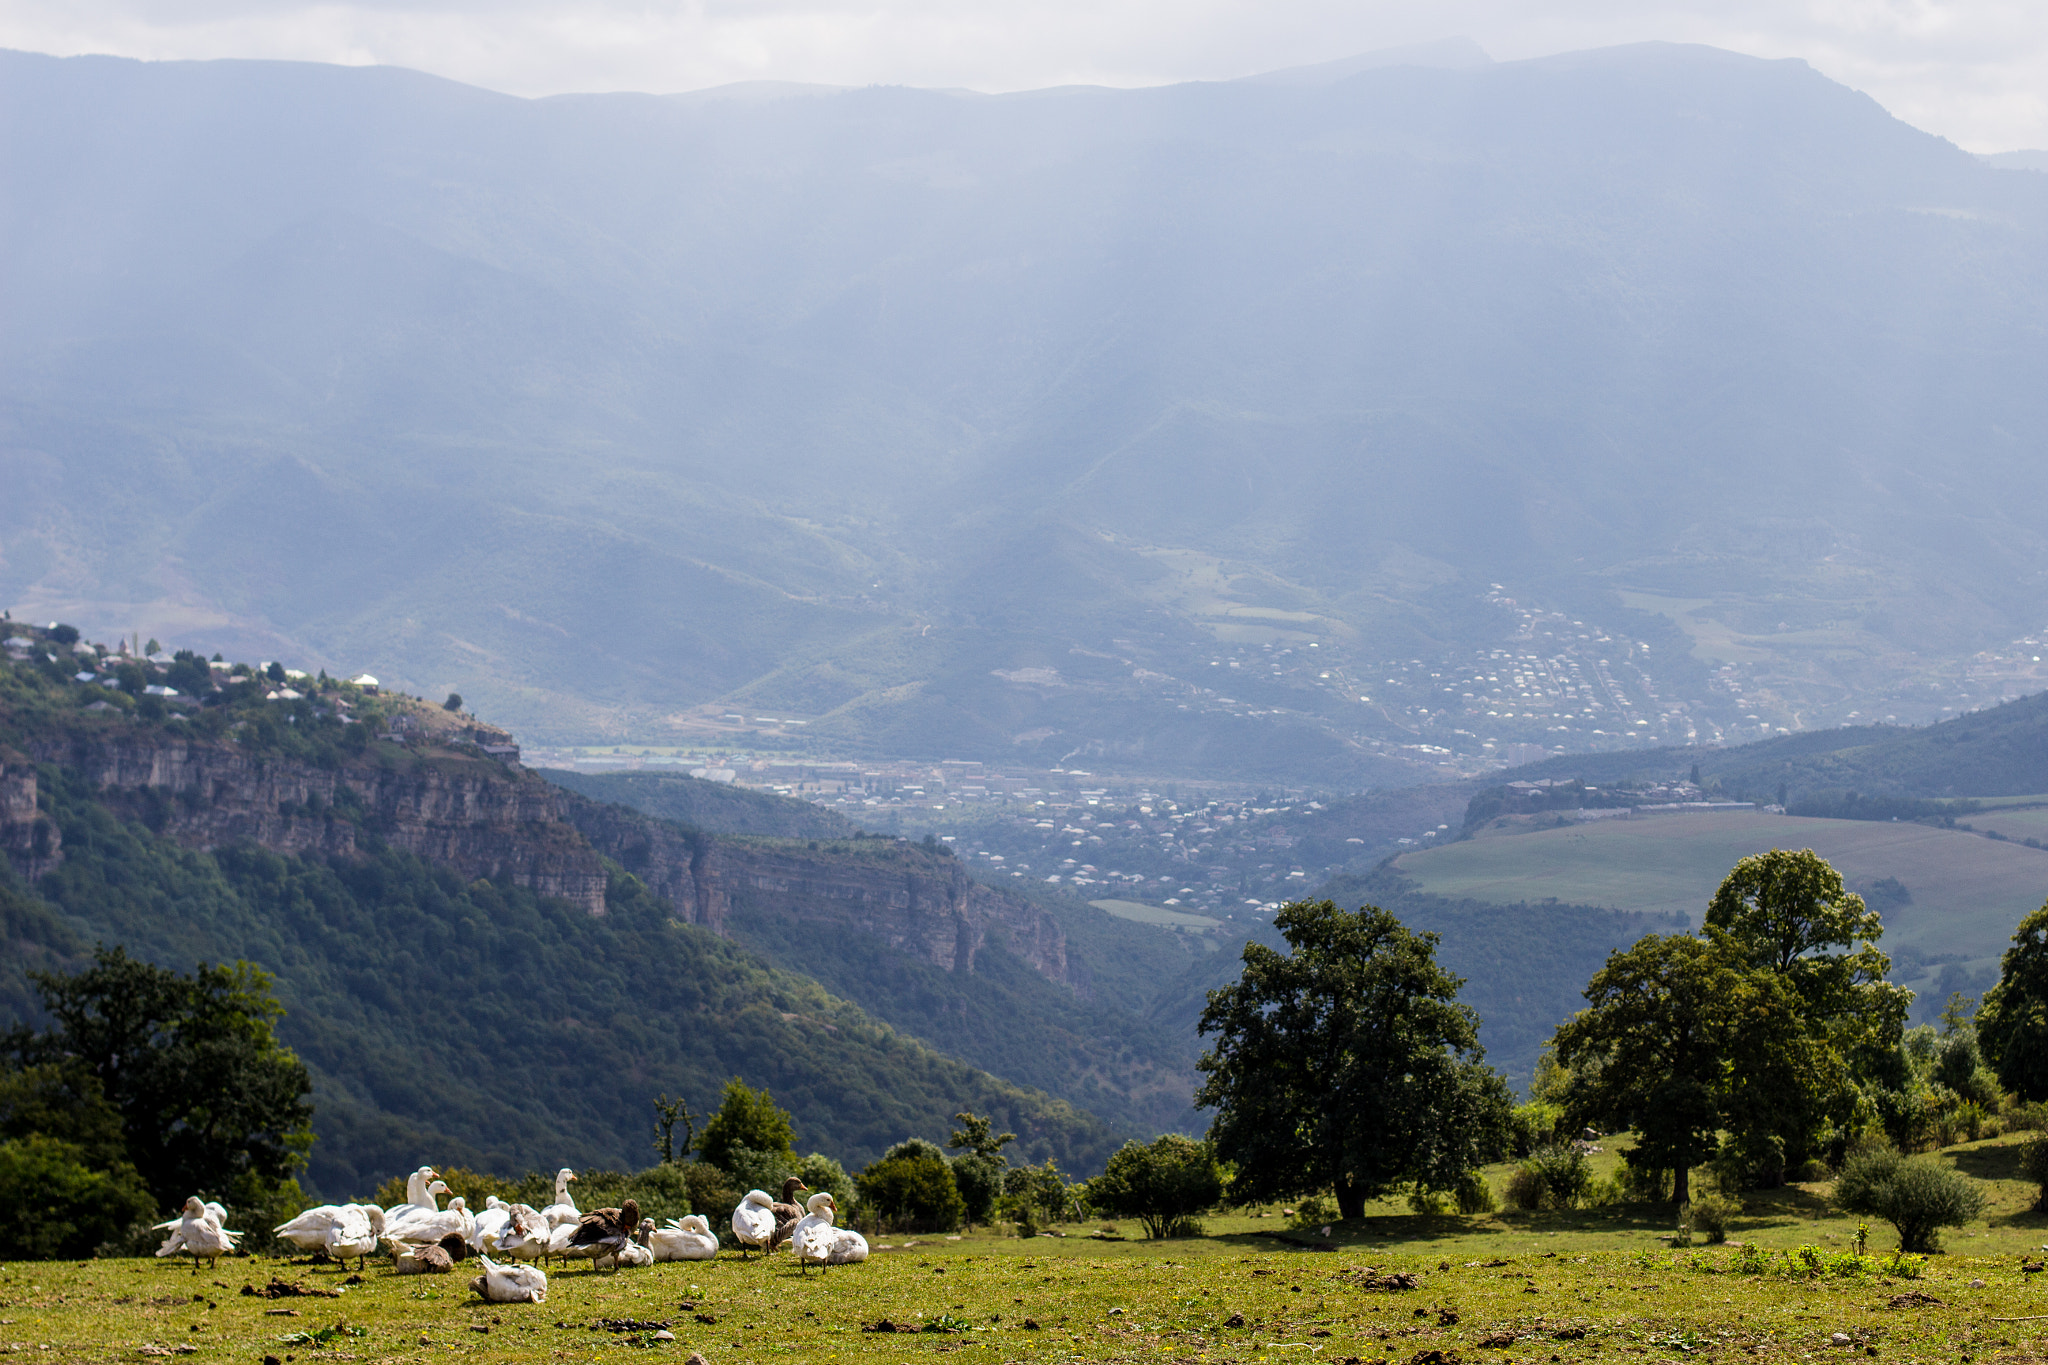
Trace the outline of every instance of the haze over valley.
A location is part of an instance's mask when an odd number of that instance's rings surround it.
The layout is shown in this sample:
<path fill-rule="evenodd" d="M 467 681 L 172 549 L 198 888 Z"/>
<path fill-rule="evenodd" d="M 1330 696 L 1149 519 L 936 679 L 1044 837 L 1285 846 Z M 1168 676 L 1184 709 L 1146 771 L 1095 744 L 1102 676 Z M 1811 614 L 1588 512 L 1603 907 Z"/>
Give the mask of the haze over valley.
<path fill-rule="evenodd" d="M 1656 44 L 1527 61 L 1313 71 L 1299 79 L 987 96 L 893 88 L 515 99 L 400 70 L 7 55 L 0 99 L 5 370 L 0 595 L 24 613 L 371 671 L 422 695 L 456 689 L 530 743 L 702 743 L 730 712 L 802 721 L 799 748 L 844 757 L 964 758 L 1358 788 L 1550 750 L 1736 741 L 1853 721 L 1923 722 L 2038 688 L 2043 336 L 2044 176 L 1985 164 L 1796 63 Z"/>
<path fill-rule="evenodd" d="M 306 1062 L 320 1134 L 308 1185 L 365 1192 L 432 1149 L 484 1171 L 645 1162 L 645 1097 L 708 1102 L 734 1073 L 788 1105 L 801 1145 L 858 1165 L 973 1108 L 1017 1129 L 1017 1155 L 1097 1171 L 1127 1138 L 1202 1132 L 1199 1018 L 1292 900 L 1374 904 L 1428 935 L 1493 1067 L 1520 1092 L 1610 953 L 1693 927 L 1737 859 L 1785 843 L 1818 849 L 1879 915 L 1912 1024 L 1992 985 L 2012 929 L 2048 886 L 2048 153 L 1972 154 L 1803 63 L 1659 41 L 1502 62 L 1459 39 L 1230 80 L 1007 92 L 759 81 L 686 93 L 513 96 L 394 66 L 0 54 L 0 922 L 2 1022 L 37 1020 L 36 969 L 80 970 L 100 942 L 168 967 L 247 958 L 276 976 L 280 1038 Z M 517 1069 L 554 1089 L 542 1123 L 483 1079 Z M 420 1004 L 461 987 L 459 1022 Z"/>

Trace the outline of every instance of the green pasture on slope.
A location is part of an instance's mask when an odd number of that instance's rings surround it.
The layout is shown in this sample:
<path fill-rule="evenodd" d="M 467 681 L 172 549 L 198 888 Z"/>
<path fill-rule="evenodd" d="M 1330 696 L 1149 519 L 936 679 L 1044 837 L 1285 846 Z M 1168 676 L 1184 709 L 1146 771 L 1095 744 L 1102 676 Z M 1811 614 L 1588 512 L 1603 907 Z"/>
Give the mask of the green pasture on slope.
<path fill-rule="evenodd" d="M 1977 831 L 1994 831 L 2010 840 L 2034 839 L 2048 843 L 2048 804 L 1996 807 L 1959 817 L 1958 826 Z"/>
<path fill-rule="evenodd" d="M 2017 1147 L 2008 1139 L 1948 1150 L 1943 1158 L 1993 1181 L 1991 1208 L 1924 1265 L 1886 1266 L 1895 1241 L 1886 1227 L 1872 1229 L 1871 1257 L 1850 1258 L 1856 1223 L 1831 1210 L 1826 1184 L 1751 1195 L 1730 1237 L 1768 1251 L 1780 1274 L 1742 1274 L 1734 1246 L 1672 1246 L 1667 1208 L 1649 1205 L 1466 1217 L 1384 1212 L 1330 1230 L 1293 1228 L 1273 1210 L 1211 1218 L 1204 1236 L 1148 1243 L 1131 1222 L 1069 1225 L 1033 1240 L 984 1231 L 959 1237 L 881 1239 L 867 1264 L 801 1274 L 787 1254 L 615 1272 L 557 1269 L 544 1305 L 486 1305 L 467 1290 L 473 1261 L 445 1277 L 396 1276 L 380 1261 L 363 1273 L 295 1260 L 236 1257 L 209 1268 L 130 1259 L 0 1265 L 0 1352 L 38 1361 L 107 1362 L 173 1357 L 197 1362 L 328 1361 L 622 1362 L 703 1356 L 708 1365 L 765 1361 L 1115 1361 L 1312 1362 L 1448 1360 L 1494 1362 L 1737 1359 L 1797 1363 L 1840 1356 L 1911 1362 L 2038 1359 L 2048 1348 L 2048 1288 L 2021 1270 L 2025 1252 L 2048 1236 L 2048 1217 L 2030 1211 L 2032 1189 L 2009 1179 Z M 1829 1273 L 1783 1274 L 1802 1245 Z M 275 1283 L 324 1293 L 270 1298 L 255 1295 Z M 1413 1288 L 1388 1288 L 1382 1275 L 1413 1275 Z"/>
<path fill-rule="evenodd" d="M 1179 911 L 1171 908 L 1122 899 L 1105 899 L 1088 902 L 1092 906 L 1118 918 L 1152 925 L 1210 931 L 1220 927 L 1222 922 L 1211 917 Z"/>
<path fill-rule="evenodd" d="M 1518 835 L 1464 841 L 1401 855 L 1395 865 L 1427 892 L 1497 903 L 1555 900 L 1641 911 L 1683 911 L 1697 924 L 1715 889 L 1741 857 L 1772 849 L 1813 849 L 1832 863 L 1853 888 L 1891 877 L 1906 885 L 1913 903 L 1886 910 L 1884 947 L 1996 961 L 2021 917 L 2048 900 L 2048 852 L 1965 832 L 1912 823 L 1813 819 L 1739 811 L 1653 815 L 1594 822 Z"/>

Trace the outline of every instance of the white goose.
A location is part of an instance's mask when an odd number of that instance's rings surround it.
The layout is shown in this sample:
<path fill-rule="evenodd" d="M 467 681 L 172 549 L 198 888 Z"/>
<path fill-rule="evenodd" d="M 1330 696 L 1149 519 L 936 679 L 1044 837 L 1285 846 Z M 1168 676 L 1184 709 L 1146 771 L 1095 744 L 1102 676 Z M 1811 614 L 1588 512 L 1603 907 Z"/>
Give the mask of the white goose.
<path fill-rule="evenodd" d="M 352 1256 L 358 1260 L 360 1270 L 364 1259 L 375 1251 L 385 1228 L 385 1215 L 382 1209 L 374 1205 L 346 1205 L 328 1230 L 322 1247 L 327 1255 L 341 1263 Z"/>
<path fill-rule="evenodd" d="M 470 1243 L 473 1250 L 478 1252 L 502 1253 L 501 1239 L 510 1222 L 511 1207 L 494 1194 L 487 1197 L 485 1210 L 476 1214 Z"/>
<path fill-rule="evenodd" d="M 542 1211 L 552 1226 L 574 1225 L 580 1222 L 582 1216 L 568 1192 L 568 1183 L 578 1178 L 570 1168 L 564 1167 L 559 1170 L 556 1177 L 554 1203 Z"/>
<path fill-rule="evenodd" d="M 533 1261 L 548 1255 L 552 1229 L 544 1215 L 525 1204 L 513 1204 L 511 1208 L 511 1218 L 499 1240 L 502 1253 L 518 1261 Z"/>
<path fill-rule="evenodd" d="M 432 1167 L 423 1165 L 407 1178 L 407 1199 L 402 1203 L 388 1207 L 385 1212 L 388 1219 L 397 1219 L 403 1217 L 408 1209 L 423 1208 L 429 1211 L 438 1211 L 429 1182 L 437 1181 L 437 1173 Z"/>
<path fill-rule="evenodd" d="M 836 1228 L 832 1221 L 836 1214 L 836 1204 L 829 1192 L 820 1192 L 807 1201 L 808 1216 L 799 1223 L 790 1240 L 801 1267 L 814 1262 L 822 1265 L 857 1263 L 867 1259 L 869 1249 L 864 1237 L 856 1231 Z"/>
<path fill-rule="evenodd" d="M 762 1190 L 754 1189 L 747 1193 L 732 1215 L 731 1223 L 735 1236 L 742 1246 L 744 1260 L 747 1248 L 768 1249 L 772 1243 L 777 1226 L 772 1197 Z"/>
<path fill-rule="evenodd" d="M 487 1301 L 498 1303 L 541 1303 L 546 1301 L 547 1281 L 545 1274 L 539 1268 L 528 1265 L 499 1265 L 486 1256 L 480 1258 L 484 1273 L 471 1282 L 471 1288 Z"/>
<path fill-rule="evenodd" d="M 670 1219 L 666 1227 L 650 1232 L 647 1241 L 657 1261 L 687 1261 L 715 1259 L 718 1249 L 718 1240 L 703 1216 L 694 1214 L 678 1220 Z"/>
<path fill-rule="evenodd" d="M 393 1236 L 400 1235 L 408 1224 L 421 1219 L 438 1218 L 442 1212 L 437 1199 L 438 1195 L 450 1193 L 450 1187 L 442 1180 L 436 1179 L 424 1187 L 419 1201 L 395 1205 L 386 1211 L 387 1229 Z"/>
<path fill-rule="evenodd" d="M 653 1265 L 657 1259 L 647 1242 L 648 1235 L 654 1231 L 655 1226 L 651 1218 L 643 1218 L 636 1226 L 634 1233 L 618 1250 L 611 1260 L 615 1268 L 639 1268 Z M 602 1264 L 604 1258 L 600 1257 L 593 1265 Z"/>
<path fill-rule="evenodd" d="M 431 1214 L 423 1214 L 387 1225 L 386 1239 L 418 1246 L 438 1243 L 451 1234 L 471 1243 L 476 1219 L 467 1209 L 463 1197 L 457 1196 L 450 1200 L 447 1208 Z M 446 1185 L 436 1180 L 435 1188 L 445 1191 Z"/>
<path fill-rule="evenodd" d="M 328 1233 L 335 1223 L 351 1205 L 328 1204 L 307 1209 L 290 1220 L 275 1227 L 274 1232 L 280 1238 L 307 1252 L 325 1249 Z"/>
<path fill-rule="evenodd" d="M 208 1260 L 210 1268 L 219 1258 L 234 1249 L 235 1241 L 241 1233 L 224 1231 L 216 1214 L 195 1195 L 185 1201 L 182 1215 L 177 1225 L 154 1254 L 161 1258 L 183 1253 L 192 1255 L 194 1274 L 198 1272 L 198 1262 L 202 1257 Z"/>
<path fill-rule="evenodd" d="M 592 1259 L 599 1253 L 595 1245 L 573 1245 L 572 1240 L 580 1226 L 580 1222 L 557 1225 L 550 1232 L 546 1249 L 546 1255 L 570 1260 L 579 1259 Z"/>

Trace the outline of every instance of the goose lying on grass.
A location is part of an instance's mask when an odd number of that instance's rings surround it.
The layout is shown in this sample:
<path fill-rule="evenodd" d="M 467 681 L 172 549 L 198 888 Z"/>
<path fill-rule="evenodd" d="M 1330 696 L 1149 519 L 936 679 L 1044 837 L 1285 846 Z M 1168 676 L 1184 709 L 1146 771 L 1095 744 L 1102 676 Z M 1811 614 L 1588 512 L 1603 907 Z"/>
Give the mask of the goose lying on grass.
<path fill-rule="evenodd" d="M 666 1227 L 650 1232 L 645 1239 L 657 1261 L 686 1261 L 714 1259 L 720 1243 L 703 1216 L 692 1214 L 678 1220 L 670 1219 Z"/>
<path fill-rule="evenodd" d="M 528 1265 L 501 1265 L 482 1255 L 479 1259 L 484 1272 L 471 1282 L 471 1289 L 487 1301 L 497 1303 L 541 1303 L 546 1301 L 547 1278 L 539 1268 Z"/>

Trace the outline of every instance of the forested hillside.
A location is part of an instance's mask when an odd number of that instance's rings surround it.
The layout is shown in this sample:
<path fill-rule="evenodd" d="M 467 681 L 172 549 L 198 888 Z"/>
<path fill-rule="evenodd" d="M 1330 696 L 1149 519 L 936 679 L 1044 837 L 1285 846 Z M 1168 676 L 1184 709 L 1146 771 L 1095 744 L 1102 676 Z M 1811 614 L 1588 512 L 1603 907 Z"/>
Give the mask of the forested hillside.
<path fill-rule="evenodd" d="M 766 1086 L 794 1112 L 803 1148 L 860 1163 L 907 1134 L 938 1135 L 961 1107 L 996 1115 L 1028 1153 L 1056 1154 L 1070 1170 L 1098 1164 L 1125 1131 L 1065 1102 L 994 1076 L 907 1034 L 716 932 L 733 906 L 717 884 L 683 908 L 595 850 L 558 814 L 557 801 L 581 802 L 486 758 L 471 723 L 410 700 L 307 679 L 305 695 L 241 669 L 215 684 L 204 661 L 156 663 L 84 653 L 39 631 L 0 671 L 0 926 L 7 936 L 0 1005 L 17 1020 L 33 1016 L 28 969 L 79 967 L 94 943 L 117 944 L 165 966 L 248 958 L 276 975 L 286 1040 L 305 1057 L 317 1084 L 312 1184 L 331 1194 L 359 1193 L 424 1159 L 514 1172 L 556 1164 L 643 1165 L 658 1091 L 705 1104 L 732 1075 Z M 857 911 L 896 924 L 902 912 L 865 900 L 880 868 L 901 890 L 906 872 L 895 840 L 870 840 L 841 858 L 797 844 L 809 874 L 842 894 L 837 925 Z M 946 943 L 990 952 L 1004 925 L 944 897 L 928 906 L 951 915 Z M 736 886 L 766 852 L 713 842 L 709 863 Z M 999 1004 L 1035 972 L 997 947 L 988 959 Z M 952 860 L 907 849 L 926 864 Z"/>

